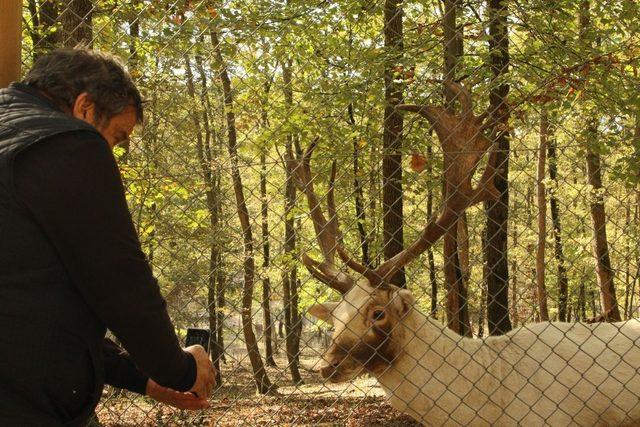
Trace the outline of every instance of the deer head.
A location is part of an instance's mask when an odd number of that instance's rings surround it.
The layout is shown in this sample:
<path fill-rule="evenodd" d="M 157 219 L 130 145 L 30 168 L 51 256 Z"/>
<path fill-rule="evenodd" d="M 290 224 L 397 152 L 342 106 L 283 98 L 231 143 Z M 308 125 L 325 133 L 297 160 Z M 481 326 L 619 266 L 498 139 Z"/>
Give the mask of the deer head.
<path fill-rule="evenodd" d="M 324 259 L 320 262 L 303 253 L 302 260 L 312 276 L 342 294 L 340 302 L 315 305 L 310 310 L 310 314 L 335 326 L 332 343 L 323 356 L 324 364 L 320 369 L 321 376 L 335 382 L 348 380 L 364 372 L 377 373 L 391 365 L 402 350 L 401 342 L 405 332 L 402 323 L 413 307 L 414 297 L 410 291 L 391 285 L 388 280 L 401 268 L 416 258 L 445 234 L 467 208 L 482 201 L 493 200 L 499 195 L 493 184 L 495 169 L 495 152 L 489 139 L 483 132 L 487 127 L 483 122 L 487 114 L 474 116 L 470 93 L 459 84 L 446 81 L 445 86 L 456 95 L 461 107 L 459 114 L 452 114 L 443 107 L 422 105 L 397 105 L 397 109 L 418 113 L 431 123 L 442 146 L 444 185 L 443 203 L 438 214 L 431 217 L 417 239 L 402 251 L 376 268 L 369 268 L 356 261 L 342 248 L 334 197 L 336 165 L 333 161 L 327 198 L 328 220 L 324 215 L 314 190 L 310 162 L 318 141 L 313 141 L 303 154 L 296 159 L 290 157 L 291 169 L 295 174 L 297 186 L 306 196 L 318 243 Z M 488 153 L 487 165 L 477 185 L 473 186 L 472 179 L 482 157 Z M 335 266 L 336 252 L 346 266 L 358 274 L 357 276 L 345 273 Z"/>

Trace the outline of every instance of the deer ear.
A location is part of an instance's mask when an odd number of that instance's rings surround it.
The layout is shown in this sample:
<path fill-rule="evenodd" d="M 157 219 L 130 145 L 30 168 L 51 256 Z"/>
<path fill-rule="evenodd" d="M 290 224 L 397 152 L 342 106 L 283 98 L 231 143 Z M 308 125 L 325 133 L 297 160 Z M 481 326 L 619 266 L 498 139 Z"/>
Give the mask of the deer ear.
<path fill-rule="evenodd" d="M 403 316 L 407 314 L 412 308 L 415 304 L 416 300 L 411 291 L 404 289 L 399 289 L 395 294 L 395 299 L 394 297 L 395 302 L 394 306 L 398 309 L 400 315 Z"/>
<path fill-rule="evenodd" d="M 308 313 L 315 317 L 328 323 L 333 325 L 333 318 L 332 314 L 333 310 L 337 307 L 338 303 L 334 303 L 328 302 L 330 303 L 319 304 L 313 305 L 308 311 Z"/>

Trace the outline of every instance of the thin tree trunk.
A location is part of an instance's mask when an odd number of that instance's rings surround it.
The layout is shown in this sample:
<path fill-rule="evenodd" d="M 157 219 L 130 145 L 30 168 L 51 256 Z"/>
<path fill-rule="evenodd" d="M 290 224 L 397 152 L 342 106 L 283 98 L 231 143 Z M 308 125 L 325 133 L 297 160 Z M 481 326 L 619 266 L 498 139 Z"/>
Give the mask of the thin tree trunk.
<path fill-rule="evenodd" d="M 277 366 L 273 357 L 272 335 L 273 333 L 273 325 L 270 306 L 270 301 L 271 289 L 269 273 L 270 263 L 270 251 L 269 230 L 268 217 L 269 205 L 267 195 L 266 147 L 262 145 L 260 159 L 261 164 L 260 183 L 261 205 L 261 222 L 263 253 L 262 304 L 264 323 L 265 360 L 268 366 Z M 262 122 L 265 129 L 269 127 L 267 111 L 267 101 L 271 83 L 268 79 L 264 85 L 264 93 L 265 99 L 263 103 L 262 116 Z"/>
<path fill-rule="evenodd" d="M 296 384 L 302 384 L 302 379 L 299 371 L 298 356 L 296 350 L 296 345 L 298 313 L 298 305 L 296 288 L 297 273 L 294 266 L 283 271 L 284 315 L 285 335 L 285 344 L 289 368 L 292 380 Z M 289 166 L 293 157 L 293 144 L 294 136 L 289 133 L 286 137 L 286 154 L 285 211 L 284 210 L 285 225 L 284 252 L 287 259 L 294 259 L 296 247 L 295 224 L 292 212 L 295 208 L 296 190 L 293 172 Z M 292 70 L 292 61 L 288 58 L 283 65 L 283 77 L 285 102 L 291 109 L 293 105 Z"/>
<path fill-rule="evenodd" d="M 403 11 L 402 0 L 385 0 L 384 12 L 385 62 L 384 82 L 385 86 L 385 101 L 383 143 L 383 246 L 384 257 L 388 260 L 404 249 L 403 226 L 403 201 L 401 151 L 403 143 L 402 129 L 403 125 L 402 115 L 393 107 L 402 101 L 404 84 L 396 82 L 403 77 L 397 75 L 401 65 L 403 54 Z M 400 287 L 406 287 L 404 267 L 396 273 L 392 278 L 388 278 L 389 282 Z"/>
<path fill-rule="evenodd" d="M 500 193 L 499 199 L 485 204 L 487 215 L 487 254 L 488 272 L 487 295 L 487 312 L 490 335 L 501 335 L 512 329 L 509 317 L 509 278 L 507 240 L 508 232 L 509 198 L 508 180 L 510 139 L 508 130 L 509 126 L 509 115 L 507 101 L 509 86 L 501 80 L 508 71 L 509 63 L 509 44 L 507 22 L 508 15 L 507 0 L 488 0 L 488 13 L 490 18 L 489 31 L 489 47 L 490 65 L 493 75 L 490 97 L 490 107 L 491 119 L 501 131 L 497 137 L 498 152 L 496 156 L 497 172 L 493 182 Z"/>
<path fill-rule="evenodd" d="M 429 277 L 431 288 L 431 316 L 437 319 L 438 293 L 437 280 L 436 276 L 434 255 L 432 245 L 427 250 L 427 256 L 429 272 Z M 430 140 L 427 146 L 427 173 L 429 181 L 431 181 L 433 177 L 433 152 L 431 142 Z M 433 190 L 431 186 L 429 186 L 427 192 L 427 218 L 431 218 L 433 214 Z"/>
<path fill-rule="evenodd" d="M 65 3 L 65 7 L 60 14 L 60 20 L 62 24 L 63 33 L 62 40 L 64 46 L 69 47 L 84 46 L 82 47 L 93 48 L 93 27 L 92 23 L 93 17 L 93 5 L 91 0 L 69 0 Z"/>
<path fill-rule="evenodd" d="M 200 169 L 205 186 L 206 203 L 210 219 L 210 231 L 209 266 L 207 278 L 208 282 L 208 289 L 207 296 L 209 328 L 211 332 L 210 343 L 210 348 L 212 359 L 217 371 L 217 384 L 221 386 L 220 351 L 217 345 L 217 340 L 215 335 L 217 331 L 216 286 L 216 272 L 218 268 L 217 262 L 219 257 L 218 249 L 215 236 L 218 228 L 218 218 L 216 210 L 216 195 L 213 190 L 214 186 L 214 180 L 211 169 L 210 150 L 210 142 L 211 134 L 206 102 L 204 102 L 207 92 L 206 76 L 203 69 L 201 58 L 196 59 L 201 78 L 201 90 L 200 99 L 203 109 L 202 125 L 198 114 L 191 115 L 196 133 L 196 150 Z M 188 93 L 194 103 L 196 102 L 196 97 L 193 73 L 189 58 L 185 54 L 185 72 Z M 203 139 L 203 126 L 205 135 Z"/>
<path fill-rule="evenodd" d="M 586 130 L 586 159 L 587 181 L 592 189 L 590 208 L 593 230 L 593 253 L 595 261 L 598 284 L 600 289 L 600 298 L 604 317 L 609 321 L 620 321 L 621 319 L 616 296 L 614 280 L 614 273 L 611 267 L 606 229 L 607 222 L 603 194 L 604 190 L 601 175 L 601 160 L 600 155 L 592 146 L 597 139 L 598 134 L 596 118 L 590 118 Z M 580 5 L 580 39 L 587 48 L 591 47 L 586 35 L 590 29 L 590 1 L 582 1 Z"/>
<path fill-rule="evenodd" d="M 512 258 L 511 263 L 512 272 L 511 270 L 511 302 L 510 309 L 511 317 L 513 324 L 514 328 L 518 326 L 519 322 L 519 318 L 517 310 L 517 302 L 518 274 L 518 267 L 517 260 L 513 259 Z M 512 243 L 513 247 L 518 247 L 518 241 L 519 231 L 515 223 L 512 228 Z M 487 277 L 483 277 L 484 280 Z M 486 259 L 484 262 L 486 263 Z"/>
<path fill-rule="evenodd" d="M 359 142 L 356 136 L 353 139 L 353 168 L 354 178 L 353 182 L 354 190 L 356 218 L 361 252 L 361 257 L 363 265 L 370 267 L 372 266 L 369 254 L 369 244 L 365 227 L 366 215 L 364 207 L 364 193 L 361 181 L 360 152 Z M 353 104 L 351 101 L 348 106 L 348 114 L 349 122 L 354 130 L 356 124 L 354 114 Z"/>
<path fill-rule="evenodd" d="M 546 237 L 546 211 L 545 176 L 545 172 L 547 149 L 547 144 L 549 123 L 546 110 L 543 106 L 541 113 L 537 171 L 537 196 L 538 218 L 538 235 L 536 257 L 536 280 L 541 321 L 549 321 L 549 315 L 547 305 L 547 295 L 545 279 L 545 259 Z"/>
<path fill-rule="evenodd" d="M 232 178 L 238 216 L 242 230 L 244 250 L 244 282 L 242 298 L 242 323 L 243 333 L 248 354 L 252 366 L 254 380 L 259 393 L 263 394 L 271 392 L 273 387 L 267 375 L 259 350 L 252 323 L 252 308 L 255 273 L 254 251 L 250 217 L 245 199 L 243 186 L 238 164 L 237 141 L 233 96 L 231 81 L 222 54 L 217 31 L 212 28 L 210 34 L 215 59 L 217 63 L 219 76 L 222 82 L 227 125 L 228 141 L 228 152 L 231 160 Z"/>
<path fill-rule="evenodd" d="M 556 194 L 558 188 L 557 167 L 557 143 L 553 133 L 553 126 L 549 130 L 548 147 L 548 168 L 553 190 L 550 191 L 549 198 L 554 240 L 554 254 L 557 265 L 558 306 L 559 321 L 563 322 L 570 320 L 567 315 L 568 293 L 568 278 L 566 268 L 566 263 L 563 248 L 561 226 L 558 201 Z M 581 307 L 584 308 L 584 299 Z"/>
<path fill-rule="evenodd" d="M 454 226 L 452 226 L 444 236 L 443 243 L 444 273 L 447 286 L 447 311 L 448 327 L 460 335 L 468 336 L 472 335 L 468 310 L 466 283 L 469 269 L 468 242 L 466 219 L 466 214 L 462 213 Z M 460 6 L 459 0 L 444 0 L 443 28 L 444 36 L 444 57 L 443 74 L 445 80 L 455 80 L 459 61 L 462 54 L 463 46 L 462 27 L 456 27 L 456 16 Z M 455 95 L 444 87 L 445 105 L 450 114 L 454 112 Z M 449 197 L 449 183 L 445 182 L 443 186 L 443 201 Z"/>

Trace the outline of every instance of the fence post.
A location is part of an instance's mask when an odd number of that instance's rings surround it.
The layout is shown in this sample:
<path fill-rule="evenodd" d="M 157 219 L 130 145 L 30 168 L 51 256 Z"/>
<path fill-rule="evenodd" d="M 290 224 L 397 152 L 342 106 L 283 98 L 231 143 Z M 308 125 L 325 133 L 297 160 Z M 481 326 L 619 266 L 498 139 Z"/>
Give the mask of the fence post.
<path fill-rule="evenodd" d="M 20 74 L 21 56 L 21 24 L 22 2 L 19 0 L 6 0 L 0 2 L 0 28 L 2 28 L 2 37 L 3 41 L 0 45 L 0 89 L 8 86 L 12 81 L 17 80 Z"/>

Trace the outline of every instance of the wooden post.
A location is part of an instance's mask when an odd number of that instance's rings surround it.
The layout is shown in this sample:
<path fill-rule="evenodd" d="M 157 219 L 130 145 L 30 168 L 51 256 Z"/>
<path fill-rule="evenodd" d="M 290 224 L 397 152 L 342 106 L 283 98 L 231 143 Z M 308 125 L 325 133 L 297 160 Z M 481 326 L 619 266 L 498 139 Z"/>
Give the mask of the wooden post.
<path fill-rule="evenodd" d="M 0 5 L 0 33 L 0 37 L 3 41 L 0 44 L 0 88 L 3 88 L 19 78 L 21 61 L 21 24 L 22 2 L 19 0 L 1 0 Z"/>

